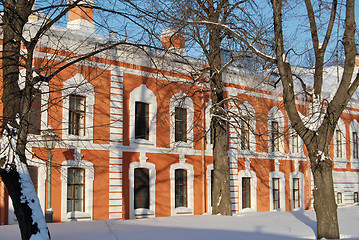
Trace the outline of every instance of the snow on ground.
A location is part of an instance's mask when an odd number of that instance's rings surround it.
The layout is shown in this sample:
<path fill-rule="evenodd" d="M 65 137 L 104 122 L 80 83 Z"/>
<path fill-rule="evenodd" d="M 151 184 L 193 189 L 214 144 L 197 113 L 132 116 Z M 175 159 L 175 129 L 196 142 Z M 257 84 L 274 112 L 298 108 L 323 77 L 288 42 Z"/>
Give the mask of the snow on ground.
<path fill-rule="evenodd" d="M 316 229 L 315 215 L 313 210 L 307 211 L 246 213 L 231 217 L 225 216 L 210 216 L 212 215 L 170 217 L 136 220 L 110 221 L 100 221 L 80 222 L 58 223 L 48 224 L 53 240 L 165 240 L 236 240 L 240 239 L 249 240 L 284 240 L 307 239 L 316 239 L 315 235 Z M 340 224 L 341 239 L 355 239 L 359 240 L 359 206 L 353 206 L 351 207 L 342 207 L 338 209 L 338 213 Z M 0 240 L 16 240 L 20 239 L 20 235 L 17 225 L 11 225 L 9 226 L 0 226 Z"/>

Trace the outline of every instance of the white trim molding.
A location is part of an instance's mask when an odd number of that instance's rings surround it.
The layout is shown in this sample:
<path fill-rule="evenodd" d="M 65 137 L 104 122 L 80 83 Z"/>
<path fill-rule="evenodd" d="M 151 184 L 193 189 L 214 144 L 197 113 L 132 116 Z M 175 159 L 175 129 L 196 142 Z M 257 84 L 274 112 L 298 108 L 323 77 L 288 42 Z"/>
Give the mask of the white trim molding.
<path fill-rule="evenodd" d="M 294 172 L 290 173 L 290 192 L 291 206 L 291 210 L 299 210 L 304 209 L 304 175 L 302 172 L 296 171 L 298 172 Z M 300 207 L 298 208 L 294 208 L 294 204 L 293 189 L 293 179 L 296 178 L 300 179 L 299 182 L 299 191 L 300 203 Z"/>
<path fill-rule="evenodd" d="M 283 172 L 277 171 L 272 171 L 274 172 L 270 172 L 269 179 L 270 200 L 270 211 L 285 211 L 285 176 Z M 273 207 L 273 183 L 272 179 L 274 178 L 278 178 L 279 180 L 279 188 L 280 194 L 279 192 L 280 202 L 280 208 L 278 209 L 273 209 L 274 205 Z"/>
<path fill-rule="evenodd" d="M 256 211 L 257 211 L 257 177 L 255 172 L 248 169 L 244 170 L 242 170 L 238 172 L 238 187 L 239 195 L 241 196 L 239 199 L 238 206 L 239 204 L 239 212 Z M 247 177 L 250 178 L 250 201 L 251 207 L 249 208 L 242 209 L 242 179 L 243 177 Z"/>
<path fill-rule="evenodd" d="M 84 78 L 82 74 L 76 74 L 74 77 L 68 80 L 63 83 L 63 92 L 62 90 L 63 105 L 62 138 L 65 140 L 75 140 L 73 141 L 82 140 L 93 140 L 93 122 L 94 114 L 95 94 L 93 85 Z M 80 136 L 69 134 L 68 135 L 69 113 L 69 96 L 72 94 L 82 96 L 86 98 L 85 115 L 85 132 L 84 136 Z"/>
<path fill-rule="evenodd" d="M 346 157 L 347 156 L 346 149 L 346 129 L 345 124 L 341 118 L 339 118 L 336 128 L 334 132 L 333 141 L 334 139 L 334 167 L 337 168 L 346 168 L 349 161 Z M 340 157 L 337 156 L 337 151 L 338 147 L 337 140 L 337 132 L 339 129 L 341 136 L 341 148 L 342 156 Z"/>
<path fill-rule="evenodd" d="M 194 116 L 194 111 L 193 102 L 191 98 L 183 92 L 181 90 L 180 92 L 176 94 L 171 98 L 170 103 L 170 129 L 171 133 L 170 134 L 171 138 L 170 142 L 172 148 L 177 147 L 193 147 L 193 136 L 194 120 L 193 122 Z M 187 141 L 185 142 L 175 142 L 175 109 L 176 107 L 180 107 L 186 109 L 187 113 L 186 120 L 187 118 L 186 126 L 187 124 L 187 133 L 186 131 L 187 137 L 186 136 Z"/>
<path fill-rule="evenodd" d="M 61 220 L 64 222 L 70 221 L 93 220 L 93 195 L 94 167 L 92 163 L 88 161 L 84 160 L 67 160 L 62 163 L 61 170 L 62 187 L 61 196 Z M 67 212 L 67 172 L 68 168 L 81 168 L 85 170 L 85 194 L 84 198 L 85 210 L 84 212 L 76 212 L 78 211 L 71 212 Z"/>
<path fill-rule="evenodd" d="M 353 169 L 359 169 L 359 158 L 354 158 L 353 149 L 354 151 L 354 144 L 353 133 L 356 132 L 358 137 L 358 146 L 359 144 L 359 124 L 357 120 L 355 118 L 350 124 L 350 141 L 351 157 L 350 161 L 352 170 Z M 359 148 L 359 146 L 357 147 Z M 359 151 L 359 149 L 357 150 Z M 358 154 L 359 156 L 359 153 Z"/>
<path fill-rule="evenodd" d="M 254 109 L 252 105 L 251 105 L 246 101 L 239 106 L 239 116 L 244 117 L 242 118 L 247 118 L 249 122 L 247 123 L 249 126 L 249 150 L 242 150 L 241 147 L 241 138 L 239 135 L 238 140 L 239 148 L 241 153 L 246 153 L 255 152 L 256 150 L 256 140 L 255 136 L 256 126 L 256 114 Z M 240 129 L 242 129 L 242 126 L 240 126 Z"/>
<path fill-rule="evenodd" d="M 207 171 L 206 175 L 207 183 L 207 206 L 208 212 L 212 212 L 212 204 L 211 193 L 212 195 L 211 183 L 212 179 L 211 178 L 211 171 L 214 170 L 214 166 L 215 165 L 211 164 L 207 166 Z"/>
<path fill-rule="evenodd" d="M 154 164 L 146 162 L 147 161 L 142 161 L 140 162 L 134 162 L 130 163 L 129 170 L 129 190 L 130 194 L 129 198 L 130 204 L 130 219 L 149 217 L 155 217 L 155 190 L 156 172 L 156 168 Z M 150 194 L 149 198 L 149 209 L 134 209 L 134 170 L 137 168 L 144 168 L 149 169 Z"/>
<path fill-rule="evenodd" d="M 280 109 L 279 110 L 277 106 L 273 106 L 268 113 L 268 141 L 268 150 L 271 155 L 276 156 L 278 155 L 281 156 L 284 154 L 284 116 Z M 278 122 L 279 145 L 279 151 L 271 152 L 272 147 L 272 138 L 271 140 L 272 132 L 272 122 L 274 122 L 274 121 Z"/>
<path fill-rule="evenodd" d="M 130 120 L 130 139 L 131 143 L 139 144 L 143 144 L 156 145 L 156 128 L 157 106 L 157 102 L 155 94 L 144 84 L 134 89 L 130 94 L 129 104 Z M 149 104 L 149 139 L 135 139 L 135 110 L 136 102 L 141 102 Z"/>
<path fill-rule="evenodd" d="M 184 163 L 183 161 L 179 163 L 172 164 L 170 169 L 171 195 L 171 214 L 172 216 L 179 215 L 193 215 L 194 213 L 194 194 L 193 190 L 194 188 L 193 184 L 194 178 L 194 170 L 192 165 L 187 163 Z M 183 169 L 187 171 L 187 207 L 180 207 L 176 208 L 175 205 L 175 170 L 177 170 L 178 169 Z"/>

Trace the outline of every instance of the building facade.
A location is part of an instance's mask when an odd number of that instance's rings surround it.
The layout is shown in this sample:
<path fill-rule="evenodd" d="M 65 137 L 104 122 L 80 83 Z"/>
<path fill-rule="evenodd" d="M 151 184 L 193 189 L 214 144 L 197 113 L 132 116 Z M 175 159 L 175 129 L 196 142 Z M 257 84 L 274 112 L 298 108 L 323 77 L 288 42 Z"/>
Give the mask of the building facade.
<path fill-rule="evenodd" d="M 212 146 L 210 126 L 210 98 L 203 83 L 191 84 L 189 73 L 193 67 L 179 59 L 177 55 L 162 56 L 162 52 L 153 52 L 151 60 L 145 53 L 127 45 L 121 45 L 115 49 L 111 49 L 72 66 L 61 72 L 49 83 L 37 85 L 38 92 L 32 106 L 32 117 L 28 148 L 29 170 L 44 211 L 49 208 L 47 183 L 51 175 L 51 204 L 54 222 L 90 220 L 125 219 L 201 214 L 211 212 L 211 188 L 213 169 Z M 312 182 L 310 167 L 302 141 L 292 130 L 284 109 L 282 98 L 275 88 L 263 86 L 260 78 L 234 68 L 224 72 L 224 86 L 227 97 L 234 100 L 228 102 L 228 108 L 241 119 L 228 124 L 228 148 L 231 178 L 232 214 L 248 211 L 270 211 L 308 209 L 312 206 Z M 359 105 L 353 100 L 340 119 L 333 140 L 330 152 L 333 161 L 333 170 L 336 199 L 339 206 L 358 204 L 359 180 Z M 83 42 L 83 50 L 76 50 L 78 54 L 107 39 L 94 33 L 93 11 L 83 14 L 78 7 L 69 14 L 68 28 L 54 27 L 52 31 L 58 33 L 69 46 L 78 46 Z M 45 38 L 36 51 L 35 66 L 45 69 L 44 75 L 54 70 L 45 66 L 62 66 L 70 52 L 76 51 L 69 47 L 60 51 L 51 42 L 51 37 Z M 0 224 L 12 224 L 17 222 L 4 185 L 0 180 Z M 50 127 L 59 135 L 56 147 L 51 151 L 53 155 L 51 169 L 52 174 L 48 176 L 47 151 L 44 147 L 41 134 Z M 185 53 L 183 38 L 171 39 L 173 32 L 165 31 L 162 37 L 164 49 L 181 54 Z M 305 117 L 310 110 L 310 103 L 304 99 L 298 99 L 298 108 Z M 206 64 L 192 59 L 196 66 Z M 36 19 L 29 22 L 36 26 Z M 152 61 L 157 61 L 156 68 Z"/>

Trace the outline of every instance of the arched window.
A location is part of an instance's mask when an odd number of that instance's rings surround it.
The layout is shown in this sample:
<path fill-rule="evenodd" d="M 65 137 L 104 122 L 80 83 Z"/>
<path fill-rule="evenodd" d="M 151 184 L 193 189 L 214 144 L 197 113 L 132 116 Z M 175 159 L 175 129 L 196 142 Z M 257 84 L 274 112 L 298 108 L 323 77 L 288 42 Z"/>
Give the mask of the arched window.
<path fill-rule="evenodd" d="M 193 186 L 194 177 L 194 173 L 193 166 L 184 162 L 180 159 L 180 163 L 176 163 L 171 165 L 170 173 L 171 185 L 171 209 L 172 215 L 187 214 L 194 214 L 194 205 L 193 192 L 194 184 Z"/>
<path fill-rule="evenodd" d="M 285 210 L 285 177 L 283 172 L 275 171 L 270 173 L 269 183 L 270 189 L 270 209 L 273 210 Z"/>
<path fill-rule="evenodd" d="M 239 106 L 240 125 L 239 138 L 239 148 L 243 151 L 255 151 L 256 145 L 255 133 L 256 121 L 256 117 L 254 108 L 247 102 L 245 102 Z"/>
<path fill-rule="evenodd" d="M 269 151 L 275 154 L 281 152 L 279 153 L 284 153 L 284 117 L 281 111 L 275 106 L 270 110 L 268 114 L 269 142 Z"/>
<path fill-rule="evenodd" d="M 170 104 L 171 128 L 171 146 L 176 147 L 193 147 L 193 127 L 194 111 L 193 102 L 191 98 L 181 91 L 173 96 L 171 99 Z"/>
<path fill-rule="evenodd" d="M 334 134 L 334 167 L 337 168 L 346 168 L 347 164 L 349 162 L 346 158 L 346 130 L 345 125 L 342 119 L 339 119 Z"/>
<path fill-rule="evenodd" d="M 132 143 L 142 144 L 149 144 L 154 145 L 156 142 L 156 123 L 157 103 L 155 94 L 143 84 L 135 89 L 130 93 L 129 105 L 130 115 L 130 138 Z"/>
<path fill-rule="evenodd" d="M 93 139 L 93 118 L 95 99 L 95 94 L 93 85 L 84 78 L 82 74 L 77 74 L 72 78 L 64 82 L 63 93 L 63 129 L 62 133 L 63 139 Z"/>
<path fill-rule="evenodd" d="M 68 160 L 64 162 L 63 161 L 61 169 L 62 185 L 61 212 L 61 217 L 62 221 L 70 221 L 74 219 L 93 220 L 93 191 L 94 171 L 94 167 L 92 163 L 88 161 L 84 160 L 79 161 L 77 160 Z"/>
<path fill-rule="evenodd" d="M 155 217 L 155 190 L 156 170 L 155 165 L 151 163 L 145 162 L 131 162 L 129 170 L 130 205 L 130 218 Z"/>

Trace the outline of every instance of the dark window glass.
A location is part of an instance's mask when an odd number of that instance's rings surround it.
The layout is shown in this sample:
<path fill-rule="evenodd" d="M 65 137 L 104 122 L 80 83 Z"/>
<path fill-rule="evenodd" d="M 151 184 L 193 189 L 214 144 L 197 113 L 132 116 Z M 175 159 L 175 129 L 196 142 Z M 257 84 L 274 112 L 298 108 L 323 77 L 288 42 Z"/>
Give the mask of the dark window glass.
<path fill-rule="evenodd" d="M 250 208 L 251 206 L 251 199 L 250 195 L 251 191 L 251 186 L 250 182 L 251 178 L 247 177 L 243 177 L 242 180 L 242 208 Z"/>
<path fill-rule="evenodd" d="M 278 122 L 274 121 L 272 121 L 272 123 L 271 130 L 272 128 L 271 135 L 271 151 L 274 152 L 279 151 L 279 126 Z"/>
<path fill-rule="evenodd" d="M 138 139 L 144 139 L 148 140 L 149 138 L 149 104 L 141 102 L 136 102 L 135 105 L 135 138 Z"/>
<path fill-rule="evenodd" d="M 278 178 L 273 178 L 272 181 L 272 187 L 273 203 L 273 209 L 279 209 L 280 207 L 280 179 Z"/>
<path fill-rule="evenodd" d="M 358 192 L 354 192 L 354 203 L 358 203 L 359 201 L 358 196 Z"/>
<path fill-rule="evenodd" d="M 241 149 L 244 150 L 249 150 L 250 148 L 250 137 L 249 132 L 248 119 L 244 119 L 242 120 L 241 121 Z"/>
<path fill-rule="evenodd" d="M 30 113 L 29 128 L 29 133 L 32 134 L 40 135 L 41 123 L 41 91 L 39 90 L 34 90 L 34 93 L 32 101 Z"/>
<path fill-rule="evenodd" d="M 175 172 L 175 207 L 187 207 L 187 170 L 181 169 L 176 169 Z"/>
<path fill-rule="evenodd" d="M 150 198 L 149 190 L 150 192 L 149 177 L 149 169 L 145 168 L 138 168 L 134 169 L 134 209 L 143 208 L 149 209 L 149 202 Z"/>
<path fill-rule="evenodd" d="M 67 212 L 78 211 L 84 211 L 84 177 L 85 173 L 84 169 L 78 168 L 68 168 L 67 183 Z"/>
<path fill-rule="evenodd" d="M 353 143 L 353 158 L 359 158 L 359 148 L 358 145 L 359 147 L 358 143 L 359 144 L 358 140 L 358 136 L 357 132 L 353 132 L 353 141 L 352 139 Z"/>
<path fill-rule="evenodd" d="M 28 166 L 28 168 L 29 174 L 35 188 L 37 194 L 38 190 L 38 168 L 34 166 Z"/>
<path fill-rule="evenodd" d="M 339 192 L 337 194 L 337 204 L 342 204 L 342 194 L 343 193 Z"/>
<path fill-rule="evenodd" d="M 292 207 L 296 208 L 299 208 L 300 206 L 300 179 L 298 178 L 293 178 L 293 202 L 294 206 Z"/>
<path fill-rule="evenodd" d="M 187 110 L 184 108 L 176 107 L 175 110 L 175 141 L 178 142 L 187 142 Z"/>
<path fill-rule="evenodd" d="M 74 135 L 80 136 L 84 136 L 85 134 L 85 112 L 86 98 L 82 96 L 74 95 L 70 95 L 69 98 L 69 126 L 68 133 Z"/>
<path fill-rule="evenodd" d="M 342 158 L 342 134 L 340 130 L 336 130 L 336 157 L 341 158 Z"/>

